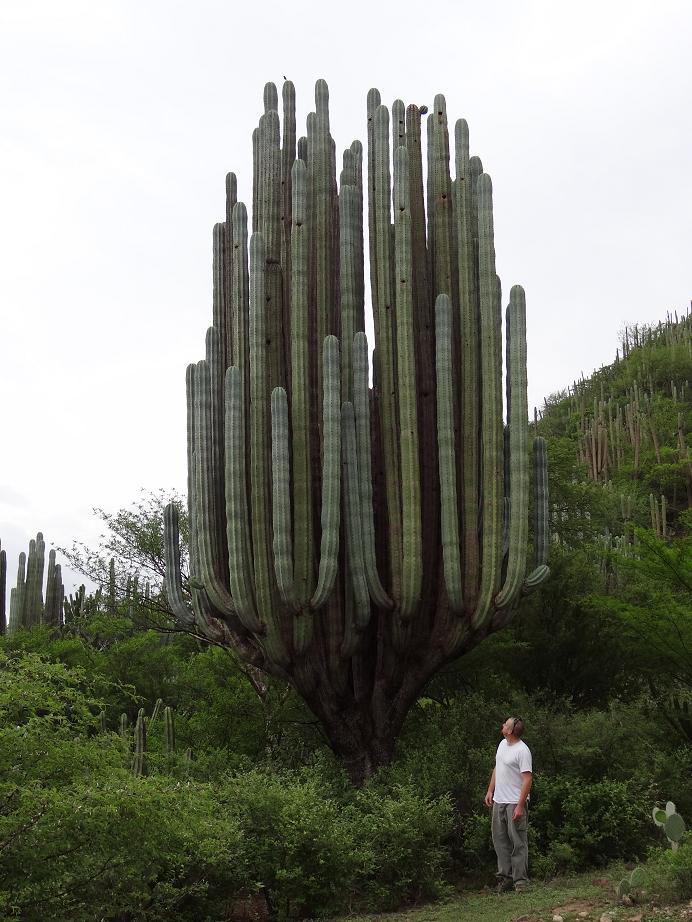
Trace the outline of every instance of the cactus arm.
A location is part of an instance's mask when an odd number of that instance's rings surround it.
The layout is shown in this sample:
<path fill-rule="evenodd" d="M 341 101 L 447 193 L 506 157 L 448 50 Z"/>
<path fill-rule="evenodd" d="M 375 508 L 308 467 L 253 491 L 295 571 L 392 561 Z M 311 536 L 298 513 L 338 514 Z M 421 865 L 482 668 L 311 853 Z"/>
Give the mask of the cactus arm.
<path fill-rule="evenodd" d="M 392 149 L 396 154 L 397 147 L 406 145 L 406 111 L 404 102 L 400 99 L 396 99 L 393 103 L 391 109 Z"/>
<path fill-rule="evenodd" d="M 225 361 L 225 350 L 227 334 L 226 295 L 226 223 L 216 223 L 213 228 L 212 273 L 213 286 L 212 291 L 212 305 L 213 327 L 219 338 Z"/>
<path fill-rule="evenodd" d="M 498 282 L 495 270 L 495 260 L 492 205 L 492 184 L 488 174 L 482 174 L 478 181 L 479 264 L 480 300 L 482 422 L 482 523 L 481 585 L 472 621 L 473 627 L 480 627 L 491 615 L 492 602 L 498 590 L 501 576 L 504 499 L 503 488 L 502 360 L 501 347 L 501 313 L 498 301 Z"/>
<path fill-rule="evenodd" d="M 461 346 L 460 353 L 461 369 L 460 432 L 462 484 L 462 554 L 464 562 L 464 585 L 468 604 L 472 606 L 475 600 L 479 562 L 478 547 L 479 433 L 478 373 L 479 369 L 478 340 L 478 317 L 473 220 L 473 177 L 470 169 L 468 124 L 460 118 L 455 124 L 455 159 L 456 163 L 455 208 L 458 255 L 459 323 Z"/>
<path fill-rule="evenodd" d="M 208 363 L 204 360 L 198 363 L 195 379 L 196 431 L 195 457 L 197 518 L 199 547 L 199 571 L 198 576 L 212 605 L 225 617 L 235 614 L 233 599 L 221 579 L 218 567 L 218 548 L 216 542 L 215 517 L 215 486 L 213 480 L 213 456 L 214 446 L 211 424 L 212 404 L 210 391 L 211 385 Z"/>
<path fill-rule="evenodd" d="M 42 619 L 42 623 L 46 624 L 50 624 L 54 609 L 55 571 L 55 561 L 56 557 L 55 550 L 51 549 L 49 553 L 49 559 L 47 575 L 45 601 Z"/>
<path fill-rule="evenodd" d="M 395 241 L 397 344 L 397 372 L 399 383 L 399 430 L 401 469 L 402 539 L 403 556 L 401 569 L 402 577 L 400 616 L 404 621 L 412 617 L 419 603 L 422 583 L 422 552 L 421 507 L 416 378 L 413 315 L 413 282 L 410 199 L 407 147 L 399 146 L 395 152 Z M 403 102 L 400 113 L 403 120 Z"/>
<path fill-rule="evenodd" d="M 255 590 L 259 616 L 263 619 L 267 617 L 272 603 L 272 597 L 267 550 L 268 546 L 269 484 L 266 394 L 268 386 L 267 353 L 265 317 L 265 265 L 266 251 L 263 236 L 257 232 L 252 235 L 250 242 L 250 305 L 249 328 L 250 372 L 250 415 L 251 523 Z"/>
<path fill-rule="evenodd" d="M 310 410 L 309 402 L 310 386 L 309 343 L 309 229 L 307 221 L 307 167 L 299 158 L 292 167 L 292 218 L 291 241 L 292 264 L 291 283 L 291 356 L 292 378 L 291 410 L 293 462 L 294 522 L 294 575 L 296 596 L 301 605 L 305 606 L 312 594 L 314 587 Z M 307 637 L 302 636 L 309 627 L 308 618 L 300 616 L 296 621 L 294 631 L 301 635 L 295 638 L 299 647 L 307 644 Z"/>
<path fill-rule="evenodd" d="M 219 331 L 214 327 L 210 327 L 207 332 L 205 341 L 208 376 L 206 435 L 207 450 L 205 475 L 209 492 L 209 503 L 208 507 L 214 565 L 219 579 L 225 586 L 228 582 L 226 532 L 224 509 L 224 441 L 223 437 L 224 417 L 224 389 L 225 367 L 223 355 L 223 345 Z"/>
<path fill-rule="evenodd" d="M 272 476 L 273 552 L 275 573 L 280 594 L 283 601 L 289 607 L 295 606 L 291 517 L 288 405 L 286 391 L 278 386 L 272 391 L 271 402 L 272 446 Z"/>
<path fill-rule="evenodd" d="M 164 541 L 165 567 L 164 586 L 170 606 L 174 616 L 182 625 L 191 626 L 194 622 L 194 614 L 186 602 L 183 594 L 180 565 L 179 524 L 178 512 L 174 503 L 168 503 L 164 510 Z"/>
<path fill-rule="evenodd" d="M 27 626 L 24 619 L 24 608 L 27 589 L 26 573 L 27 569 L 27 556 L 25 552 L 20 552 L 18 559 L 18 569 L 16 587 L 12 592 L 14 593 L 14 613 L 12 610 L 12 593 L 11 597 L 10 620 L 10 634 L 18 630 Z"/>
<path fill-rule="evenodd" d="M 233 297 L 232 293 L 233 285 L 233 261 L 235 253 L 235 247 L 233 225 L 233 210 L 237 201 L 237 179 L 235 173 L 229 172 L 225 177 L 226 209 L 224 243 L 224 295 L 223 320 L 222 327 L 219 332 L 221 340 L 223 371 L 233 362 Z"/>
<path fill-rule="evenodd" d="M 196 497 L 197 493 L 195 444 L 196 438 L 196 418 L 197 414 L 195 406 L 196 380 L 197 365 L 193 363 L 186 368 L 187 430 L 188 491 L 188 514 L 190 541 L 189 546 L 189 561 L 190 575 L 193 580 L 199 580 L 200 569 L 198 548 L 197 505 Z M 193 588 L 191 593 L 195 614 L 200 613 L 201 623 L 206 623 L 206 619 L 201 613 L 201 598 L 200 591 Z"/>
<path fill-rule="evenodd" d="M 408 155 L 411 220 L 411 237 L 413 288 L 413 321 L 415 354 L 421 483 L 422 535 L 439 535 L 440 502 L 439 493 L 435 396 L 436 392 L 434 307 L 428 282 L 425 213 L 421 140 L 421 116 L 418 106 L 409 105 L 406 111 L 406 144 Z M 424 598 L 437 590 L 437 559 L 439 551 L 437 541 L 423 541 L 422 551 L 423 579 L 421 591 Z"/>
<path fill-rule="evenodd" d="M 451 303 L 448 294 L 439 294 L 436 300 L 436 348 L 438 456 L 440 489 L 443 566 L 446 589 L 452 611 L 458 614 L 463 610 L 463 596 L 458 517 L 456 469 L 453 416 L 454 412 L 453 399 Z"/>
<path fill-rule="evenodd" d="M 434 273 L 433 286 L 435 297 L 442 293 L 448 294 L 453 309 L 457 302 L 457 283 L 454 268 L 453 235 L 454 231 L 452 215 L 453 209 L 452 187 L 449 170 L 449 137 L 445 97 L 439 93 L 434 100 L 434 109 L 428 119 L 432 124 L 432 199 L 428 202 L 433 218 L 434 257 L 433 262 Z M 453 330 L 457 322 L 453 314 L 452 320 Z"/>
<path fill-rule="evenodd" d="M 46 584 L 46 596 L 43 614 L 42 622 L 55 627 L 59 626 L 62 622 L 61 616 L 62 608 L 62 595 L 63 591 L 61 575 L 61 566 L 56 563 L 56 551 L 52 548 L 49 553 L 49 560 Z"/>
<path fill-rule="evenodd" d="M 534 569 L 525 579 L 522 591 L 526 594 L 534 590 L 549 577 L 550 570 L 547 564 L 550 544 L 549 521 L 549 502 L 547 450 L 545 440 L 538 436 L 534 441 L 534 538 L 535 556 Z"/>
<path fill-rule="evenodd" d="M 267 355 L 269 387 L 283 385 L 285 378 L 283 339 L 282 279 L 280 266 L 281 244 L 281 171 L 280 128 L 278 111 L 273 108 L 266 111 L 260 119 L 259 128 L 259 173 L 260 189 L 258 198 L 259 216 L 257 229 L 262 235 L 266 248 L 265 297 L 265 323 L 268 348 Z M 275 86 L 269 100 L 278 102 Z"/>
<path fill-rule="evenodd" d="M 10 636 L 14 634 L 19 627 L 18 598 L 17 588 L 15 587 L 10 589 L 10 601 L 9 616 L 7 630 L 7 635 Z"/>
<path fill-rule="evenodd" d="M 356 423 L 357 465 L 359 481 L 359 492 L 361 507 L 361 524 L 363 551 L 366 579 L 371 599 L 379 608 L 392 609 L 394 604 L 383 587 L 378 572 L 376 558 L 372 476 L 371 461 L 371 429 L 368 378 L 368 346 L 366 334 L 359 331 L 354 337 L 353 354 L 353 378 L 354 406 Z"/>
<path fill-rule="evenodd" d="M 395 365 L 394 333 L 392 316 L 393 296 L 391 286 L 393 271 L 390 215 L 391 211 L 391 188 L 389 162 L 389 115 L 385 106 L 379 106 L 375 113 L 375 176 L 374 191 L 375 255 L 377 263 L 377 295 L 374 308 L 377 315 L 376 336 L 381 386 L 381 433 L 383 449 L 389 538 L 389 556 L 391 573 L 392 597 L 398 602 L 400 598 L 402 553 L 400 475 L 399 467 L 398 422 L 396 408 L 396 385 L 397 375 Z"/>
<path fill-rule="evenodd" d="M 308 138 L 311 145 L 311 193 L 313 257 L 315 343 L 317 363 L 315 380 L 320 383 L 323 377 L 322 362 L 322 345 L 326 336 L 333 331 L 332 275 L 333 267 L 332 241 L 333 233 L 333 206 L 331 182 L 331 152 L 328 105 L 328 90 L 324 80 L 317 80 L 315 87 L 316 112 L 308 121 Z M 321 410 L 321 395 L 317 392 L 318 405 Z"/>
<path fill-rule="evenodd" d="M 282 293 L 282 327 L 283 339 L 282 346 L 284 355 L 289 357 L 291 353 L 291 276 L 292 266 L 291 243 L 292 219 L 292 170 L 296 157 L 296 94 L 294 84 L 290 81 L 285 81 L 282 88 L 283 117 L 282 124 L 282 141 L 280 153 L 281 223 L 281 240 L 280 263 L 283 288 Z M 289 394 L 291 391 L 291 365 L 286 361 L 286 386 Z"/>
<path fill-rule="evenodd" d="M 242 397 L 244 428 L 247 438 L 249 414 L 249 281 L 248 254 L 247 211 L 244 203 L 238 202 L 232 210 L 234 256 L 232 266 L 232 283 L 231 298 L 233 317 L 232 358 L 231 364 L 237 366 Z"/>
<path fill-rule="evenodd" d="M 319 609 L 327 600 L 334 586 L 338 562 L 340 516 L 340 480 L 341 448 L 339 346 L 337 338 L 330 335 L 325 338 L 323 348 L 323 424 L 324 440 L 322 482 L 322 502 L 321 521 L 322 529 L 318 584 L 310 604 L 312 609 Z"/>
<path fill-rule="evenodd" d="M 353 141 L 350 147 L 353 157 L 354 185 L 356 194 L 355 213 L 354 218 L 355 228 L 353 237 L 354 241 L 354 256 L 356 289 L 355 318 L 355 330 L 360 331 L 365 328 L 364 277 L 364 251 L 363 218 L 363 148 L 360 141 Z"/>
<path fill-rule="evenodd" d="M 507 356 L 509 435 L 509 545 L 507 570 L 503 587 L 495 601 L 497 609 L 512 604 L 520 592 L 525 573 L 528 536 L 529 475 L 528 464 L 528 414 L 526 360 L 526 319 L 525 296 L 522 286 L 514 286 L 510 293 L 510 304 L 507 310 Z"/>
<path fill-rule="evenodd" d="M 358 201 L 356 189 L 351 185 L 342 183 L 339 199 L 340 235 L 340 304 L 341 324 L 340 328 L 342 401 L 351 400 L 352 378 L 352 359 L 353 337 L 356 329 L 358 305 L 357 258 L 355 243 L 357 233 L 356 212 Z"/>
<path fill-rule="evenodd" d="M 381 97 L 379 91 L 375 88 L 371 88 L 367 95 L 367 159 L 368 207 L 369 249 L 369 262 L 372 305 L 377 304 L 377 270 L 375 224 L 374 218 L 375 210 L 375 154 L 376 150 L 375 141 L 375 114 L 381 103 Z M 373 310 L 375 327 L 377 331 L 378 316 Z"/>
<path fill-rule="evenodd" d="M 341 414 L 342 432 L 342 456 L 344 471 L 344 483 L 346 518 L 345 525 L 349 573 L 353 594 L 353 613 L 356 630 L 361 630 L 368 624 L 371 615 L 370 600 L 365 572 L 362 535 L 361 510 L 357 457 L 355 416 L 353 404 L 347 401 L 342 404 Z"/>
<path fill-rule="evenodd" d="M 259 203 L 260 177 L 260 128 L 254 128 L 252 135 L 253 165 L 253 181 L 252 188 L 253 192 L 252 205 L 252 217 L 251 230 L 254 235 L 259 229 L 260 208 Z"/>
<path fill-rule="evenodd" d="M 240 371 L 235 365 L 227 369 L 225 386 L 226 494 L 226 516 L 230 587 L 239 619 L 247 629 L 256 632 L 264 631 L 257 614 L 253 590 L 253 578 L 248 503 L 246 484 L 244 411 Z"/>

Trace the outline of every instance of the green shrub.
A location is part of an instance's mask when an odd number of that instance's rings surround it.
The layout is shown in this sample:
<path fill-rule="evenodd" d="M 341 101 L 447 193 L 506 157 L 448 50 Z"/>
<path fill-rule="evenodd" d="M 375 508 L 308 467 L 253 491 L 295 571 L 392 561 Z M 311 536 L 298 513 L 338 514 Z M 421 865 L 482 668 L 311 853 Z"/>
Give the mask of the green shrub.
<path fill-rule="evenodd" d="M 224 810 L 234 816 L 243 831 L 251 857 L 251 882 L 265 894 L 272 914 L 281 919 L 327 912 L 344 905 L 344 895 L 351 890 L 356 870 L 355 841 L 350 825 L 330 791 L 318 777 L 303 779 L 277 774 L 271 775 L 255 770 L 227 779 L 218 791 Z"/>
<path fill-rule="evenodd" d="M 0 906 L 2 920 L 91 922 L 95 919 L 157 922 L 164 919 L 197 920 L 208 910 L 220 914 L 226 901 L 250 878 L 244 841 L 238 822 L 223 813 L 211 787 L 162 777 L 134 779 L 126 768 L 122 741 L 113 733 L 95 733 L 103 701 L 96 696 L 83 670 L 44 660 L 35 653 L 0 657 Z"/>
<path fill-rule="evenodd" d="M 451 802 L 447 796 L 432 798 L 420 794 L 413 785 L 398 784 L 386 791 L 372 785 L 359 792 L 349 812 L 352 830 L 357 843 L 359 864 L 357 875 L 357 886 L 371 905 L 380 908 L 393 908 L 405 901 L 438 895 L 442 887 L 442 873 L 447 862 L 445 844 L 452 831 L 453 817 Z"/>
<path fill-rule="evenodd" d="M 687 899 L 692 897 L 692 833 L 688 832 L 680 842 L 679 847 L 675 850 L 668 848 L 664 850 L 654 852 L 649 865 L 649 870 L 653 876 L 653 883 L 655 887 L 671 891 L 673 895 L 681 899 Z"/>
<path fill-rule="evenodd" d="M 630 860 L 641 856 L 652 838 L 648 813 L 649 795 L 630 782 L 612 781 L 605 780 L 585 785 L 574 779 L 540 777 L 537 787 L 538 794 L 531 809 L 530 821 L 534 830 L 536 846 L 541 856 L 553 856 L 557 867 L 585 867 L 604 864 L 615 859 Z M 558 861 L 560 855 L 567 856 L 568 862 L 561 865 Z"/>
<path fill-rule="evenodd" d="M 480 814 L 472 814 L 461 819 L 461 827 L 462 851 L 460 858 L 464 871 L 475 871 L 480 870 L 487 871 L 494 866 L 496 858 L 491 839 L 491 818 L 490 811 Z"/>
<path fill-rule="evenodd" d="M 95 919 L 137 922 L 167 922 L 172 918 L 186 922 L 207 918 L 221 918 L 226 901 L 241 889 L 249 875 L 249 861 L 241 830 L 232 817 L 224 816 L 211 790 L 200 785 L 184 788 L 160 778 L 134 779 L 126 772 L 105 783 L 54 788 L 0 786 L 0 802 L 7 811 L 0 818 L 0 841 L 5 845 L 0 872 L 0 918 L 25 922 L 91 922 Z"/>

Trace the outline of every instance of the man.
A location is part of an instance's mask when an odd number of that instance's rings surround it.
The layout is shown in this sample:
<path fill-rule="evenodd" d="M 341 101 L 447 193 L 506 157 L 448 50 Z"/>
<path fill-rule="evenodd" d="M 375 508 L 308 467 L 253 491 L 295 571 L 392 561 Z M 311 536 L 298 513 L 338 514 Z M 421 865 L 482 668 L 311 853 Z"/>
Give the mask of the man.
<path fill-rule="evenodd" d="M 532 784 L 532 759 L 530 750 L 521 738 L 524 732 L 524 722 L 521 717 L 510 717 L 503 723 L 501 730 L 503 738 L 497 749 L 496 764 L 491 776 L 485 799 L 485 805 L 492 808 L 492 839 L 498 862 L 498 893 L 513 889 L 520 892 L 528 887 L 528 827 L 527 802 Z"/>

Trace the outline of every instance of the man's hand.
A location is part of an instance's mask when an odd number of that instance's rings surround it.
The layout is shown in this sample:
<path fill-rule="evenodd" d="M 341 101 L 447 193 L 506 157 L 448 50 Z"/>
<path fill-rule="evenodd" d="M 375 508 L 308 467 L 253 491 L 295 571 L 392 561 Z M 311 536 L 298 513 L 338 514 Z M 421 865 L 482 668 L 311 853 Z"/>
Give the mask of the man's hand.
<path fill-rule="evenodd" d="M 521 818 L 524 814 L 524 805 L 517 804 L 514 809 L 512 817 L 513 821 L 516 821 Z"/>
<path fill-rule="evenodd" d="M 493 791 L 489 789 L 486 794 L 484 801 L 485 805 L 489 808 L 493 806 Z"/>

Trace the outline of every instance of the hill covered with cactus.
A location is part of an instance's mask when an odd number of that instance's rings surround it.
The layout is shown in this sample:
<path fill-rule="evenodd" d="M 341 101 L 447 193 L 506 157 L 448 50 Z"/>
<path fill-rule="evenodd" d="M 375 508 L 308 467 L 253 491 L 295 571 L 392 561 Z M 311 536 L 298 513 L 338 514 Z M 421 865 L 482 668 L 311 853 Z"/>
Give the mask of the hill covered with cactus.
<path fill-rule="evenodd" d="M 551 518 L 554 540 L 572 542 L 576 536 L 599 531 L 607 542 L 610 535 L 621 540 L 628 524 L 651 529 L 660 538 L 668 539 L 688 533 L 684 515 L 692 508 L 692 312 L 669 315 L 664 324 L 626 326 L 614 361 L 545 400 L 542 410 L 536 412 L 535 423 L 538 433 L 547 439 L 553 469 Z M 574 520 L 567 522 L 567 508 L 580 490 L 586 499 Z M 587 486 L 601 487 L 601 491 L 584 491 Z"/>

